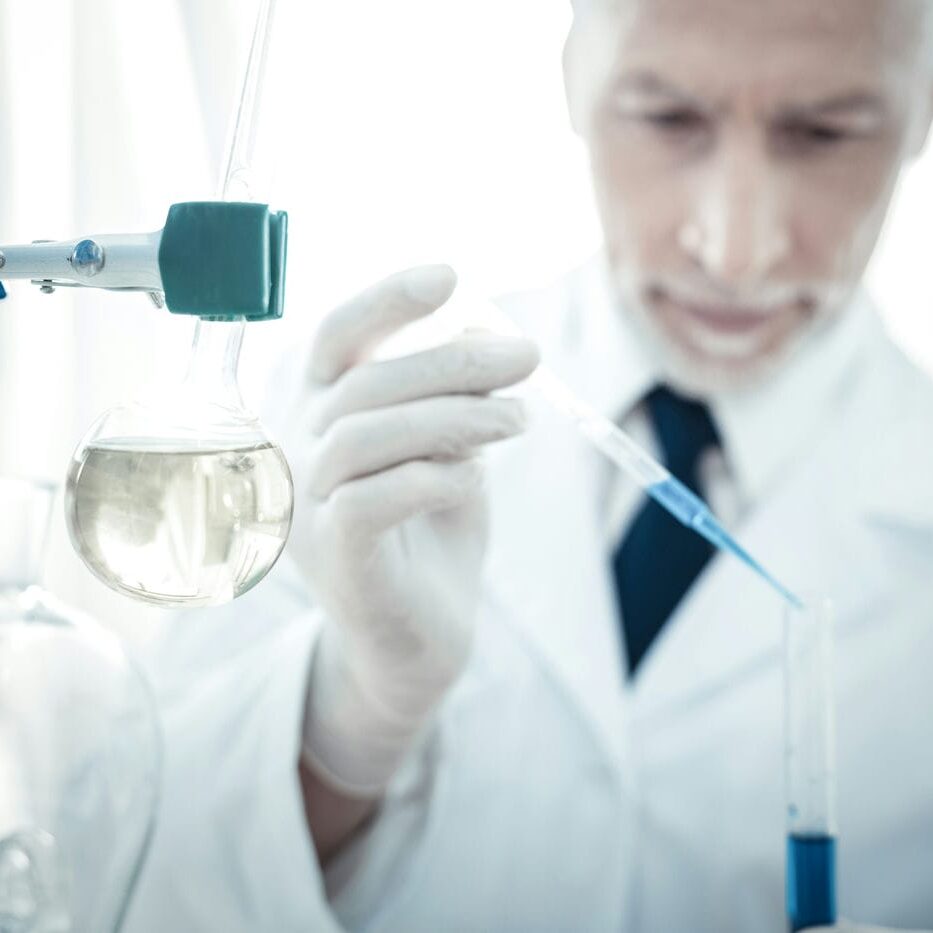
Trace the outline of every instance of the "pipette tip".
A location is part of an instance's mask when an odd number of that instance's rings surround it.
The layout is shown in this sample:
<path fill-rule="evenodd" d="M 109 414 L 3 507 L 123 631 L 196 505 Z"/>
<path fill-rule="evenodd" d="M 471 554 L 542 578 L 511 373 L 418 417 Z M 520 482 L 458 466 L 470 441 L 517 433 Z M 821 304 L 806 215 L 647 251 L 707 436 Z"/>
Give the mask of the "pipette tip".
<path fill-rule="evenodd" d="M 799 610 L 804 609 L 804 603 L 761 564 L 730 535 L 724 529 L 708 510 L 704 510 L 701 519 L 693 523 L 694 528 L 715 546 L 732 554 L 752 570 L 775 590 L 786 603 Z"/>
<path fill-rule="evenodd" d="M 782 598 L 786 602 L 800 611 L 804 608 L 803 602 L 733 539 L 729 538 L 726 542 L 726 548 L 753 570 L 775 590 Z"/>

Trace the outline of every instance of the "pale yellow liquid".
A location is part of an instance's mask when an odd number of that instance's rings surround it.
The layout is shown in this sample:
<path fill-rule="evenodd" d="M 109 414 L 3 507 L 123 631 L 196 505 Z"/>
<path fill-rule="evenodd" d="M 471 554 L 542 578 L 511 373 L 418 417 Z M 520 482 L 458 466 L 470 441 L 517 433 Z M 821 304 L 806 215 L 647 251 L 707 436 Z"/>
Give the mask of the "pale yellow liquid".
<path fill-rule="evenodd" d="M 185 450 L 129 439 L 89 445 L 71 465 L 67 478 L 66 511 L 72 542 L 91 571 L 110 587 L 153 604 L 173 606 L 198 606 L 223 604 L 244 593 L 261 580 L 279 558 L 290 529 L 293 499 L 290 472 L 280 449 L 272 444 L 221 450 Z"/>

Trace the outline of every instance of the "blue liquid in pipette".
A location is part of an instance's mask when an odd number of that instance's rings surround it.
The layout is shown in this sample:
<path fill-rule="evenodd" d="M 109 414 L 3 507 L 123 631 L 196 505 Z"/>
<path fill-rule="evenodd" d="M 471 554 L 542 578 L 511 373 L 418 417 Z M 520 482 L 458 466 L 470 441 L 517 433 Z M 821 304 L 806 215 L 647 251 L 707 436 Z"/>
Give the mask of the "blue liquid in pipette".
<path fill-rule="evenodd" d="M 684 525 L 698 533 L 717 548 L 733 554 L 778 592 L 785 601 L 798 608 L 802 608 L 801 601 L 757 561 L 733 538 L 728 534 L 703 501 L 681 482 L 672 476 L 664 481 L 650 486 L 647 491 L 652 498 Z"/>
<path fill-rule="evenodd" d="M 836 863 L 836 841 L 834 837 L 823 835 L 789 835 L 787 843 L 786 907 L 790 930 L 794 932 L 812 927 L 833 925 L 836 921 L 836 893 L 835 889 Z"/>

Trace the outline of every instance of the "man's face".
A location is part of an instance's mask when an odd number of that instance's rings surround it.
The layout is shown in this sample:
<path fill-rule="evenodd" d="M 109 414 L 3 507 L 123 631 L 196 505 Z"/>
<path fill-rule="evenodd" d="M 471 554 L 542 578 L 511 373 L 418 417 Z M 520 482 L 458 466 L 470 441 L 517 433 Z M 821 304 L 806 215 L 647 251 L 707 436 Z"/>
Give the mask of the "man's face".
<path fill-rule="evenodd" d="M 774 369 L 801 338 L 840 311 L 859 280 L 874 247 L 902 164 L 921 147 L 928 126 L 931 86 L 925 0 L 594 0 L 578 14 L 564 57 L 573 123 L 589 147 L 596 193 L 614 276 L 624 302 L 662 352 L 670 378 L 686 389 L 703 392 L 745 385 Z"/>

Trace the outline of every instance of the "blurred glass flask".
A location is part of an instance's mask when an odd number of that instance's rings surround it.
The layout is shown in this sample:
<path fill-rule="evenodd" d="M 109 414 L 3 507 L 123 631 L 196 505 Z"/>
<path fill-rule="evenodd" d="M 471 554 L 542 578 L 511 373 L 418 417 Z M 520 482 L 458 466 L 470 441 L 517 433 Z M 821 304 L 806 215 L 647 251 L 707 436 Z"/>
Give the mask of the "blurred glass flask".
<path fill-rule="evenodd" d="M 118 930 L 152 833 L 160 779 L 161 742 L 154 700 L 146 682 L 115 639 L 90 620 L 63 606 L 38 586 L 54 487 L 25 480 L 0 477 L 0 708 L 0 933 L 111 933 Z"/>
<path fill-rule="evenodd" d="M 238 388 L 236 373 L 244 327 L 242 321 L 198 321 L 188 375 L 182 384 L 151 403 L 134 403 L 110 410 L 92 427 L 75 452 L 67 474 L 66 515 L 72 543 L 90 570 L 110 588 L 149 603 L 172 608 L 220 605 L 238 597 L 262 580 L 280 556 L 290 529 L 293 507 L 293 488 L 289 468 L 279 447 L 270 439 L 257 417 L 245 408 Z"/>

